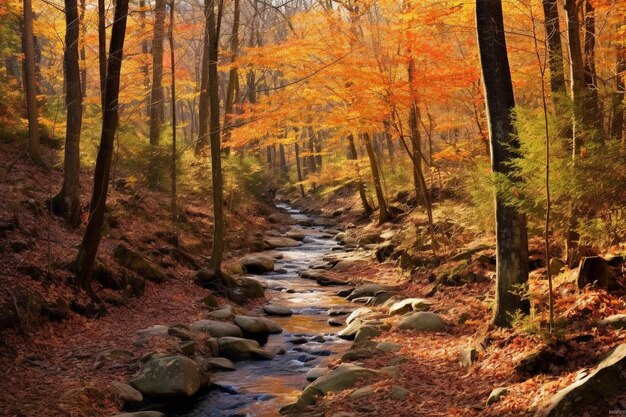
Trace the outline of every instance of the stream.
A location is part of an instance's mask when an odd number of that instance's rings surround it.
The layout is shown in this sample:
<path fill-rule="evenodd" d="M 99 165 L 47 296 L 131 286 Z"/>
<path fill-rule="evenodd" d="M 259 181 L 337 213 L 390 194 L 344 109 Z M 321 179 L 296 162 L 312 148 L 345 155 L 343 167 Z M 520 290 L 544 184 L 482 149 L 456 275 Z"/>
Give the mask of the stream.
<path fill-rule="evenodd" d="M 331 327 L 327 322 L 329 309 L 354 309 L 350 302 L 338 296 L 337 292 L 348 287 L 338 286 L 319 286 L 316 281 L 299 277 L 298 273 L 309 269 L 313 266 L 326 264 L 324 257 L 331 254 L 338 257 L 348 254 L 334 239 L 327 226 L 316 225 L 312 218 L 286 205 L 278 204 L 279 208 L 290 214 L 297 224 L 291 227 L 307 234 L 300 247 L 281 248 L 263 252 L 276 258 L 274 272 L 258 275 L 248 275 L 267 284 L 266 297 L 269 303 L 289 307 L 294 315 L 287 317 L 269 317 L 284 329 L 283 333 L 270 336 L 265 348 L 283 347 L 286 352 L 270 361 L 249 361 L 237 362 L 235 372 L 216 372 L 211 375 L 212 382 L 219 387 L 208 392 L 194 404 L 194 409 L 178 416 L 195 417 L 233 417 L 237 416 L 256 417 L 260 416 L 267 417 L 280 416 L 279 407 L 295 401 L 307 383 L 306 374 L 312 367 L 323 366 L 332 358 L 348 349 L 350 343 L 336 336 L 341 327 Z M 263 315 L 261 309 L 251 311 L 251 315 Z M 299 339 L 300 344 L 290 343 L 295 339 Z"/>

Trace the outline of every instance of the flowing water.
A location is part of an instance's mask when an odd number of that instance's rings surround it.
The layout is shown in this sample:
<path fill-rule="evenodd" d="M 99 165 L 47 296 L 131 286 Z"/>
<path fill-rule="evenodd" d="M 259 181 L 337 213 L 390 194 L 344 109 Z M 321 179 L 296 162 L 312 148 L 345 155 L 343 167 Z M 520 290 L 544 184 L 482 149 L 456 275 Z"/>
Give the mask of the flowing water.
<path fill-rule="evenodd" d="M 270 361 L 245 361 L 236 363 L 236 371 L 212 373 L 212 382 L 221 388 L 212 389 L 198 401 L 192 411 L 183 415 L 190 417 L 232 417 L 236 416 L 259 417 L 280 416 L 278 410 L 282 406 L 295 401 L 306 384 L 306 372 L 315 366 L 323 366 L 332 357 L 347 350 L 349 343 L 336 336 L 337 328 L 327 324 L 329 308 L 350 308 L 350 303 L 335 294 L 346 287 L 337 286 L 323 287 L 318 285 L 316 281 L 300 278 L 298 272 L 308 270 L 312 266 L 326 264 L 324 257 L 328 255 L 340 256 L 344 253 L 325 226 L 293 226 L 307 235 L 300 247 L 272 250 L 267 253 L 276 256 L 275 272 L 251 276 L 267 284 L 266 298 L 271 303 L 288 307 L 295 313 L 289 317 L 269 317 L 285 329 L 281 335 L 271 335 L 265 348 L 283 347 L 286 352 Z M 279 205 L 281 209 L 285 210 L 300 224 L 311 224 L 312 219 L 294 209 Z M 298 338 L 307 338 L 307 343 L 296 345 L 289 341 Z M 260 311 L 252 312 L 262 315 Z"/>

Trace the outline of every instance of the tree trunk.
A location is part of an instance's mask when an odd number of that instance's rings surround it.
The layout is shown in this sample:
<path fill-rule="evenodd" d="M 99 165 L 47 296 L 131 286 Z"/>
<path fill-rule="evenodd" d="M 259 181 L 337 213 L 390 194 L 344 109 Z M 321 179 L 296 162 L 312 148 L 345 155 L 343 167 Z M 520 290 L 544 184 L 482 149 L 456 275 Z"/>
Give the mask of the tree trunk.
<path fill-rule="evenodd" d="M 281 176 L 284 178 L 288 178 L 288 173 L 289 171 L 286 159 L 285 150 L 284 146 L 281 142 L 279 145 L 280 167 Z"/>
<path fill-rule="evenodd" d="M 204 39 L 202 57 L 201 74 L 198 117 L 198 139 L 196 143 L 195 152 L 196 156 L 202 154 L 208 142 L 209 108 L 209 65 L 210 45 L 208 21 L 209 21 L 209 9 L 211 1 L 207 0 L 204 7 L 205 19 L 205 24 Z"/>
<path fill-rule="evenodd" d="M 81 76 L 81 89 L 82 97 L 85 98 L 87 91 L 87 75 L 86 54 L 85 41 L 87 34 L 87 26 L 85 22 L 86 0 L 81 0 L 80 5 L 80 16 L 82 41 L 80 44 L 80 65 L 82 65 Z"/>
<path fill-rule="evenodd" d="M 370 163 L 376 196 L 377 198 L 379 213 L 379 224 L 382 224 L 392 219 L 384 196 L 380 179 L 378 165 L 369 134 L 367 132 L 360 135 L 366 147 Z"/>
<path fill-rule="evenodd" d="M 371 214 L 373 210 L 367 199 L 365 190 L 365 186 L 360 173 L 358 162 L 358 156 L 356 147 L 354 142 L 354 138 L 352 134 L 348 134 L 349 152 L 349 159 L 353 160 L 355 165 L 355 169 L 357 174 L 357 187 L 358 191 L 363 207 L 364 213 L 366 216 Z"/>
<path fill-rule="evenodd" d="M 174 12 L 175 0 L 170 0 L 170 21 L 168 35 L 170 47 L 171 75 L 171 107 L 172 129 L 172 144 L 171 167 L 171 204 L 172 220 L 175 225 L 177 221 L 177 160 L 177 122 L 176 99 L 176 65 L 174 47 L 175 49 L 174 36 Z"/>
<path fill-rule="evenodd" d="M 140 0 L 139 4 L 140 10 L 139 17 L 140 15 L 140 26 L 141 32 L 144 37 L 141 42 L 141 48 L 142 58 L 143 64 L 141 68 L 144 78 L 144 83 L 145 93 L 144 100 L 147 101 L 147 95 L 150 88 L 150 78 L 148 60 L 148 56 L 149 52 L 148 43 L 147 39 L 145 39 L 146 26 L 146 13 L 145 9 L 146 7 L 145 0 Z M 147 116 L 150 117 L 151 109 L 149 103 L 146 107 Z"/>
<path fill-rule="evenodd" d="M 224 142 L 227 144 L 230 138 L 230 120 L 234 110 L 234 103 L 235 101 L 238 82 L 238 69 L 234 64 L 237 58 L 239 43 L 239 35 L 238 37 L 240 18 L 240 0 L 234 0 L 233 22 L 231 38 L 231 65 L 233 65 L 229 72 L 228 85 L 225 103 L 224 118 Z M 230 154 L 230 149 L 227 145 L 224 150 L 226 155 Z"/>
<path fill-rule="evenodd" d="M 104 113 L 105 105 L 105 88 L 107 72 L 106 40 L 106 29 L 105 0 L 98 0 L 98 48 L 99 66 L 100 88 L 100 93 L 102 110 Z"/>
<path fill-rule="evenodd" d="M 595 46 L 596 42 L 595 23 L 595 11 L 590 1 L 585 0 L 585 10 L 584 67 L 587 103 L 586 101 L 585 112 L 590 126 L 598 130 L 594 133 L 602 140 L 602 120 L 600 116 L 595 63 Z"/>
<path fill-rule="evenodd" d="M 163 107 L 163 91 L 162 87 L 163 65 L 163 46 L 165 18 L 165 0 L 155 0 L 155 16 L 152 49 L 153 69 L 152 86 L 150 100 L 150 145 L 158 145 L 160 140 L 160 132 L 162 123 Z"/>
<path fill-rule="evenodd" d="M 613 94 L 612 107 L 611 137 L 618 141 L 622 141 L 623 137 L 624 123 L 624 101 L 625 89 L 624 74 L 626 71 L 626 58 L 625 54 L 626 50 L 622 47 L 618 47 L 616 51 L 616 58 L 617 62 L 616 71 L 616 89 Z"/>
<path fill-rule="evenodd" d="M 23 0 L 23 10 L 24 16 L 22 40 L 24 55 L 24 84 L 26 91 L 29 138 L 29 149 L 31 158 L 38 164 L 43 164 L 40 152 L 40 135 L 38 122 L 37 91 L 35 73 L 35 52 L 33 34 L 33 17 L 31 0 Z"/>
<path fill-rule="evenodd" d="M 212 185 L 214 216 L 213 247 L 210 262 L 210 268 L 220 273 L 224 247 L 224 214 L 223 191 L 223 177 L 221 159 L 221 145 L 219 97 L 219 88 L 217 67 L 218 63 L 219 29 L 221 17 L 222 1 L 219 1 L 218 11 L 216 19 L 215 4 L 216 0 L 208 0 L 210 4 L 208 14 L 207 25 L 209 29 L 209 57 L 208 70 L 209 82 L 208 86 L 209 94 L 210 113 L 209 132 L 211 151 L 212 173 Z"/>
<path fill-rule="evenodd" d="M 424 157 L 421 148 L 421 137 L 418 125 L 418 121 L 420 118 L 420 112 L 416 102 L 415 95 L 414 79 L 415 75 L 415 60 L 411 59 L 408 66 L 408 77 L 412 98 L 409 121 L 409 125 L 411 133 L 412 157 L 414 182 L 416 197 L 421 196 L 423 202 L 426 210 L 431 238 L 431 245 L 434 256 L 437 256 L 437 244 L 435 235 L 433 214 L 432 213 L 432 203 L 425 179 L 422 169 L 422 160 Z"/>
<path fill-rule="evenodd" d="M 91 280 L 95 259 L 100 241 L 107 196 L 114 139 L 118 122 L 118 103 L 121 67 L 123 56 L 123 50 L 128 12 L 128 0 L 117 0 L 116 2 L 108 62 L 104 100 L 105 105 L 103 114 L 101 140 L 96 162 L 93 191 L 90 205 L 89 218 L 82 241 L 79 248 L 76 264 L 77 268 L 77 279 L 82 288 L 92 294 Z"/>
<path fill-rule="evenodd" d="M 299 147 L 298 142 L 294 143 L 295 150 L 295 154 L 297 170 L 300 192 L 302 197 L 306 196 L 305 195 L 305 192 L 304 187 L 302 183 L 303 179 L 302 173 L 301 164 L 299 153 Z"/>
<path fill-rule="evenodd" d="M 65 100 L 67 120 L 64 158 L 64 172 L 63 183 L 60 193 L 52 199 L 51 203 L 53 212 L 57 215 L 64 217 L 70 227 L 77 227 L 80 223 L 80 183 L 79 179 L 80 167 L 80 156 L 79 147 L 82 124 L 82 100 L 83 92 L 81 88 L 79 57 L 79 37 L 80 25 L 77 0 L 65 0 L 66 27 L 64 61 L 65 89 L 66 96 Z"/>
<path fill-rule="evenodd" d="M 512 121 L 512 114 L 515 104 L 505 39 L 501 0 L 476 0 L 477 32 L 489 125 L 493 173 L 515 177 L 515 172 L 511 169 L 510 161 L 518 155 L 519 143 L 514 134 L 514 127 Z M 506 203 L 504 191 L 496 189 L 496 305 L 493 323 L 499 326 L 511 326 L 511 315 L 520 310 L 525 313 L 529 312 L 529 300 L 523 300 L 519 293 L 528 282 L 528 245 L 525 215 Z"/>

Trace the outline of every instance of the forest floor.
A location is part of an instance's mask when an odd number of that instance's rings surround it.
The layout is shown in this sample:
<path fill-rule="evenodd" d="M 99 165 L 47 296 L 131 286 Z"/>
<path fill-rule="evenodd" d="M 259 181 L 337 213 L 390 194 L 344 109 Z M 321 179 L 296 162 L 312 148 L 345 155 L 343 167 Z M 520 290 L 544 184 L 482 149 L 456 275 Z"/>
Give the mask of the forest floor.
<path fill-rule="evenodd" d="M 111 255 L 120 242 L 145 256 L 171 278 L 162 285 L 147 281 L 142 295 L 98 287 L 98 294 L 107 303 L 104 316 L 75 287 L 68 265 L 73 259 L 84 228 L 69 231 L 60 220 L 49 214 L 44 203 L 61 186 L 61 172 L 36 167 L 7 145 L 0 151 L 0 224 L 0 325 L 0 372 L 3 378 L 0 393 L 0 416 L 109 416 L 120 407 L 107 387 L 111 381 L 126 381 L 138 368 L 118 357 L 97 365 L 98 353 L 111 349 L 129 350 L 139 355 L 153 351 L 171 351 L 176 349 L 169 338 L 154 338 L 144 346 L 134 346 L 134 331 L 161 323 L 185 323 L 205 317 L 209 310 L 202 300 L 210 292 L 192 283 L 195 271 L 206 265 L 211 233 L 210 204 L 201 198 L 182 198 L 179 245 L 173 245 L 167 193 L 128 183 L 112 187 L 108 205 L 108 226 L 99 250 L 99 259 L 116 274 L 123 273 Z M 456 224 L 456 244 L 446 247 L 445 261 L 431 268 L 419 268 L 412 273 L 402 271 L 394 260 L 381 263 L 364 258 L 362 267 L 334 275 L 355 284 L 370 282 L 395 285 L 404 297 L 427 297 L 446 322 L 446 331 L 435 333 L 389 330 L 376 339 L 401 344 L 400 352 L 382 354 L 362 361 L 366 367 L 381 368 L 401 354 L 400 375 L 376 382 L 370 395 L 354 399 L 350 390 L 326 396 L 315 407 L 325 415 L 384 416 L 531 416 L 538 404 L 573 381 L 581 369 L 593 367 L 608 350 L 626 340 L 625 333 L 596 326 L 599 319 L 625 310 L 624 294 L 588 288 L 580 292 L 576 287 L 573 271 L 566 270 L 556 278 L 556 316 L 565 320 L 556 343 L 537 325 L 544 324 L 546 306 L 544 268 L 538 266 L 531 275 L 531 289 L 538 295 L 535 309 L 541 313 L 511 330 L 494 330 L 489 324 L 493 294 L 493 242 L 491 236 L 472 234 Z M 282 217 L 275 208 L 259 199 L 251 199 L 245 204 L 227 209 L 227 259 L 234 259 L 254 249 L 256 234 L 280 227 Z M 343 191 L 321 200 L 318 196 L 298 200 L 294 203 L 336 220 L 340 228 L 352 223 L 354 236 L 373 233 L 401 236 L 410 224 L 425 225 L 417 210 L 398 221 L 381 226 L 359 217 L 354 194 Z M 606 416 L 610 410 L 626 409 L 626 396 L 620 395 L 580 410 L 580 416 Z M 473 280 L 434 288 L 434 281 L 456 269 Z M 466 369 L 458 364 L 459 353 L 468 346 L 477 349 L 477 363 Z M 521 360 L 536 352 L 548 352 L 536 369 L 520 367 Z M 485 401 L 493 388 L 506 386 L 509 392 L 502 400 L 486 408 Z M 452 256 L 481 244 L 487 247 L 467 262 L 455 261 Z M 390 398 L 390 391 L 399 386 L 409 389 L 408 398 L 402 402 Z M 85 172 L 82 178 L 83 202 L 89 201 L 90 173 Z M 187 255 L 177 259 L 162 253 L 182 247 Z M 435 213 L 439 222 L 454 224 L 441 210 Z M 535 257 L 541 242 L 534 241 L 530 243 Z M 47 318 L 34 314 L 43 305 Z M 338 209 L 344 209 L 340 216 L 331 216 Z M 238 308 L 242 313 L 251 305 Z"/>

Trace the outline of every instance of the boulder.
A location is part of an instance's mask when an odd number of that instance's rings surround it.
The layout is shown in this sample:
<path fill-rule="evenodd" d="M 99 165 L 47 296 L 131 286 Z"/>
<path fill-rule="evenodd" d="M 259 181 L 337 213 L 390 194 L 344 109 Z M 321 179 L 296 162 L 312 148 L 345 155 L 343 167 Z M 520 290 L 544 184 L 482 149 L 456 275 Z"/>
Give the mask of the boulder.
<path fill-rule="evenodd" d="M 418 312 L 406 316 L 402 319 L 398 326 L 399 329 L 406 330 L 431 331 L 435 332 L 443 330 L 445 327 L 445 323 L 439 315 L 431 312 Z"/>
<path fill-rule="evenodd" d="M 247 272 L 255 274 L 261 273 L 270 272 L 274 270 L 274 262 L 272 258 L 268 256 L 259 254 L 252 254 L 245 257 L 241 259 L 241 264 L 243 265 Z"/>
<path fill-rule="evenodd" d="M 311 405 L 315 402 L 317 398 L 325 395 L 330 392 L 336 392 L 351 388 L 360 380 L 374 377 L 378 375 L 376 371 L 350 364 L 343 364 L 338 367 L 327 374 L 318 378 L 305 388 L 300 398 L 298 399 L 297 404 L 301 406 Z"/>
<path fill-rule="evenodd" d="M 235 324 L 240 327 L 242 331 L 245 338 L 253 339 L 261 343 L 265 343 L 270 332 L 269 326 L 265 321 L 258 317 L 257 317 L 239 315 L 235 317 Z"/>
<path fill-rule="evenodd" d="M 553 257 L 550 260 L 549 266 L 550 274 L 554 276 L 557 275 L 565 268 L 566 264 L 562 259 Z"/>
<path fill-rule="evenodd" d="M 354 320 L 363 318 L 364 317 L 373 312 L 370 308 L 366 307 L 360 307 L 352 312 L 348 317 L 346 320 L 346 323 L 349 324 L 353 322 Z"/>
<path fill-rule="evenodd" d="M 477 358 L 477 350 L 471 347 L 468 347 L 463 349 L 459 355 L 458 359 L 460 366 L 464 368 L 468 368 L 476 362 Z"/>
<path fill-rule="evenodd" d="M 307 231 L 300 229 L 295 229 L 288 231 L 285 235 L 285 237 L 298 241 L 300 241 L 304 240 L 307 235 Z"/>
<path fill-rule="evenodd" d="M 119 264 L 136 273 L 143 278 L 158 283 L 166 282 L 168 279 L 167 275 L 157 269 L 143 257 L 136 252 L 130 249 L 123 244 L 119 244 L 115 249 L 113 255 L 115 259 Z"/>
<path fill-rule="evenodd" d="M 602 326 L 608 326 L 617 329 L 626 329 L 626 314 L 618 314 L 607 317 L 598 323 Z"/>
<path fill-rule="evenodd" d="M 353 340 L 361 329 L 365 324 L 360 320 L 354 320 L 347 326 L 338 333 L 338 337 L 348 340 Z"/>
<path fill-rule="evenodd" d="M 408 298 L 396 302 L 390 307 L 389 312 L 392 315 L 399 315 L 407 313 L 413 311 L 426 311 L 431 309 L 432 303 L 426 299 L 416 298 Z"/>
<path fill-rule="evenodd" d="M 258 317 L 258 319 L 266 323 L 267 326 L 270 334 L 279 334 L 283 332 L 283 330 L 275 321 L 262 317 Z"/>
<path fill-rule="evenodd" d="M 502 398 L 508 394 L 508 389 L 505 387 L 500 387 L 492 390 L 488 397 L 487 402 L 486 400 L 486 405 L 490 405 L 500 401 Z"/>
<path fill-rule="evenodd" d="M 392 294 L 386 291 L 378 291 L 373 297 L 369 297 L 369 299 L 366 303 L 366 305 L 371 306 L 375 306 L 384 305 L 387 301 L 388 300 L 392 298 Z M 356 299 L 352 301 L 356 302 Z"/>
<path fill-rule="evenodd" d="M 583 405 L 596 403 L 604 398 L 623 392 L 623 388 L 626 384 L 626 344 L 620 344 L 613 350 L 586 376 L 573 383 L 560 391 L 552 397 L 538 414 L 543 417 L 567 417 L 577 415 Z"/>
<path fill-rule="evenodd" d="M 380 335 L 380 330 L 378 327 L 367 325 L 360 327 L 354 338 L 354 346 L 364 346 L 368 345 L 371 340 Z"/>
<path fill-rule="evenodd" d="M 376 284 L 371 283 L 367 283 L 359 286 L 354 289 L 347 298 L 349 300 L 353 300 L 357 298 L 366 297 L 372 297 L 377 293 L 381 291 L 389 291 L 391 288 Z"/>
<path fill-rule="evenodd" d="M 311 382 L 329 373 L 330 369 L 326 367 L 316 367 L 309 370 L 306 375 L 306 379 Z"/>
<path fill-rule="evenodd" d="M 340 360 L 343 362 L 353 361 L 357 361 L 370 358 L 374 356 L 375 352 L 371 349 L 364 348 L 355 349 L 349 350 L 340 356 Z"/>
<path fill-rule="evenodd" d="M 226 304 L 226 305 L 219 309 L 209 313 L 208 315 L 210 318 L 224 320 L 230 319 L 234 318 L 234 311 L 232 306 L 228 304 Z"/>
<path fill-rule="evenodd" d="M 384 240 L 379 233 L 369 233 L 363 235 L 357 239 L 357 244 L 358 246 L 362 246 L 380 243 L 384 241 Z"/>
<path fill-rule="evenodd" d="M 259 343 L 253 340 L 235 337 L 223 337 L 218 339 L 220 354 L 225 357 L 234 361 L 237 361 L 253 359 L 272 359 L 272 354 L 260 348 Z"/>
<path fill-rule="evenodd" d="M 205 358 L 202 362 L 202 366 L 208 370 L 230 371 L 234 371 L 236 369 L 233 363 L 228 359 L 220 357 L 214 357 L 212 358 Z"/>
<path fill-rule="evenodd" d="M 577 286 L 581 289 L 588 285 L 595 285 L 601 288 L 609 290 L 615 290 L 621 287 L 616 281 L 617 273 L 617 268 L 621 263 L 621 257 L 617 257 L 606 259 L 599 256 L 591 256 L 582 259 L 579 266 L 577 280 Z"/>
<path fill-rule="evenodd" d="M 293 314 L 292 310 L 284 306 L 272 304 L 269 304 L 262 307 L 265 314 L 272 316 L 290 316 Z"/>
<path fill-rule="evenodd" d="M 357 400 L 360 398 L 370 396 L 374 394 L 375 392 L 375 387 L 372 385 L 367 385 L 367 386 L 360 388 L 357 389 L 350 393 L 349 398 L 352 400 Z"/>
<path fill-rule="evenodd" d="M 302 243 L 292 238 L 288 237 L 265 237 L 263 242 L 266 249 L 270 249 L 290 247 L 296 247 L 301 245 Z"/>
<path fill-rule="evenodd" d="M 402 346 L 399 344 L 387 341 L 379 342 L 376 346 L 376 350 L 386 353 L 397 352 L 397 351 L 401 350 Z"/>
<path fill-rule="evenodd" d="M 167 357 L 155 358 L 149 360 L 144 366 L 139 374 L 131 381 L 131 385 L 145 395 L 159 397 L 189 397 L 195 394 L 201 386 L 202 378 L 198 366 L 193 360 L 183 356 L 171 356 Z"/>
<path fill-rule="evenodd" d="M 247 298 L 263 298 L 265 294 L 265 287 L 258 281 L 254 279 L 245 277 L 242 277 L 237 280 L 237 284 L 242 288 L 244 296 Z"/>
<path fill-rule="evenodd" d="M 240 327 L 234 324 L 219 321 L 211 320 L 200 320 L 191 324 L 191 329 L 198 332 L 203 332 L 208 333 L 212 336 L 217 338 L 230 336 L 233 337 L 242 337 L 243 333 Z"/>
<path fill-rule="evenodd" d="M 116 382 L 111 383 L 111 388 L 117 397 L 121 399 L 125 403 L 139 403 L 143 402 L 143 394 L 139 391 L 128 384 L 116 381 Z"/>

